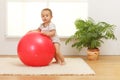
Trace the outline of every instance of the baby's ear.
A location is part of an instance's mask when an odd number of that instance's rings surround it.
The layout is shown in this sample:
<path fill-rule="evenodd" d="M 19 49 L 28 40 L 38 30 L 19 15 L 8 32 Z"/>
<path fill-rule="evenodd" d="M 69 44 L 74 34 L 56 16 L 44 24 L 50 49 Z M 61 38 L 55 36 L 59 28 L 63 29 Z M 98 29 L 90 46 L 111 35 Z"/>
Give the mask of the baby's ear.
<path fill-rule="evenodd" d="M 53 17 L 54 16 L 51 16 L 51 20 Z"/>

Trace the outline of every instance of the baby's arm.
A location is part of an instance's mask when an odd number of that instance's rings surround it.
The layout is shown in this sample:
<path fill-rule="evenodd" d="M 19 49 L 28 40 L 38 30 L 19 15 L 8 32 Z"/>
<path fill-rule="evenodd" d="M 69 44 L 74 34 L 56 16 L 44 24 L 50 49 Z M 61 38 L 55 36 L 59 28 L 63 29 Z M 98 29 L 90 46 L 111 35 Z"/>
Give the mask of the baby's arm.
<path fill-rule="evenodd" d="M 56 30 L 54 29 L 52 30 L 48 31 L 50 32 L 42 31 L 41 32 L 41 33 L 50 37 L 54 36 L 56 32 Z"/>
<path fill-rule="evenodd" d="M 40 32 L 42 31 L 38 28 L 38 29 L 28 31 L 31 32 Z"/>

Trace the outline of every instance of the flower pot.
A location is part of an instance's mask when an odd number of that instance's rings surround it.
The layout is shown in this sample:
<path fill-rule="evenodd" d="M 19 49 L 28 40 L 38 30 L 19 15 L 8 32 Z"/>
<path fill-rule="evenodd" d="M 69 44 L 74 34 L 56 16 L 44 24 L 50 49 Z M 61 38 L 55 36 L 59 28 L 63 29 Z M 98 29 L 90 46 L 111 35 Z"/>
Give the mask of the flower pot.
<path fill-rule="evenodd" d="M 87 52 L 87 59 L 90 60 L 98 60 L 99 55 L 100 53 L 99 54 L 99 49 L 97 48 L 95 49 L 88 49 Z"/>

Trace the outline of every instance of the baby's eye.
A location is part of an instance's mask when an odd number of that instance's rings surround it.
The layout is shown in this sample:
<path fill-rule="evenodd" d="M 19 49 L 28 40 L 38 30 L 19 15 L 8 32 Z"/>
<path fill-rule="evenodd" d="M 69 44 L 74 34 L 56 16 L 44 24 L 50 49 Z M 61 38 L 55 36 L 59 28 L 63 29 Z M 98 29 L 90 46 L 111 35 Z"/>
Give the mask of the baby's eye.
<path fill-rule="evenodd" d="M 45 16 L 48 17 L 48 15 Z"/>
<path fill-rule="evenodd" d="M 44 15 L 41 16 L 44 17 Z"/>

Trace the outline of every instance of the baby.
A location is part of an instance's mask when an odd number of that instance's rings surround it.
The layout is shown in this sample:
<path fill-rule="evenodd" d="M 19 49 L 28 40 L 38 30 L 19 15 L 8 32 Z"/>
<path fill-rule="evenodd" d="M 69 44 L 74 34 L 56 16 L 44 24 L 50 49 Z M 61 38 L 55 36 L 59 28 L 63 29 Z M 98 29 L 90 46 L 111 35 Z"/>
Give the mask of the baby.
<path fill-rule="evenodd" d="M 55 60 L 57 60 L 53 63 L 60 63 L 58 64 L 64 65 L 65 63 L 64 57 L 60 51 L 60 40 L 56 33 L 56 28 L 55 24 L 52 23 L 51 20 L 53 16 L 52 17 L 52 13 L 51 9 L 47 8 L 46 8 L 42 10 L 41 13 L 41 18 L 43 22 L 38 29 L 32 31 L 38 31 L 42 33 L 42 34 L 50 37 L 51 38 L 56 50 L 55 55 Z"/>

